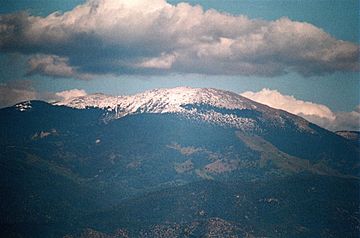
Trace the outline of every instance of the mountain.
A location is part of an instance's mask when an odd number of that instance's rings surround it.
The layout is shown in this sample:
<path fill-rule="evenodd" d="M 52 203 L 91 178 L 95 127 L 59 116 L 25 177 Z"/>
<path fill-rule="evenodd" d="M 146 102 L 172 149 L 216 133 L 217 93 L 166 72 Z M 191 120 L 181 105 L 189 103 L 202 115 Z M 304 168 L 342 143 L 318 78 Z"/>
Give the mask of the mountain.
<path fill-rule="evenodd" d="M 214 89 L 206 89 L 183 87 L 168 89 L 155 89 L 131 96 L 121 96 L 115 97 L 98 94 L 69 99 L 64 101 L 55 103 L 55 105 L 62 105 L 78 109 L 93 108 L 100 108 L 109 112 L 104 119 L 110 120 L 122 118 L 127 115 L 133 115 L 143 113 L 150 113 L 163 114 L 165 113 L 180 114 L 185 117 L 209 122 L 213 124 L 236 128 L 246 131 L 250 131 L 261 130 L 260 126 L 255 119 L 267 120 L 267 123 L 282 126 L 284 121 L 290 119 L 302 130 L 311 130 L 306 126 L 307 122 L 299 118 L 294 118 L 291 114 L 279 111 L 275 111 L 264 105 L 257 103 L 239 95 L 231 92 Z M 256 117 L 261 114 L 263 117 Z"/>
<path fill-rule="evenodd" d="M 319 127 L 295 115 L 257 103 L 234 93 L 215 89 L 182 88 L 158 89 L 130 96 L 115 97 L 99 94 L 89 95 L 51 104 L 39 101 L 24 102 L 0 110 L 0 159 L 1 167 L 0 182 L 1 232 L 3 236 L 26 237 L 139 237 L 205 237 L 213 235 L 226 237 L 357 237 L 360 225 L 359 204 L 359 146 L 343 137 Z"/>

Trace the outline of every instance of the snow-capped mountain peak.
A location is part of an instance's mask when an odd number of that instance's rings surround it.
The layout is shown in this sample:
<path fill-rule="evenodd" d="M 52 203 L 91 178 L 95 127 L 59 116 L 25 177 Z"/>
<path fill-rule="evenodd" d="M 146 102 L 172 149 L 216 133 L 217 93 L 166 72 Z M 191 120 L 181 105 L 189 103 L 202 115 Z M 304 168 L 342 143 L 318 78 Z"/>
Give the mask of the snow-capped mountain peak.
<path fill-rule="evenodd" d="M 283 124 L 284 118 L 290 116 L 285 113 L 268 107 L 258 103 L 232 92 L 210 88 L 177 87 L 168 89 L 155 89 L 129 96 L 110 96 L 102 94 L 94 94 L 73 98 L 55 103 L 55 105 L 61 105 L 79 109 L 94 108 L 99 108 L 108 111 L 111 119 L 117 119 L 128 115 L 142 113 L 177 113 L 189 117 L 203 120 L 214 123 L 246 130 L 253 130 L 257 128 L 257 122 L 253 116 L 244 115 L 240 112 L 249 111 L 260 113 L 267 119 L 276 121 L 276 124 Z M 208 105 L 206 110 L 200 109 L 201 105 Z M 299 124 L 305 124 L 302 120 Z"/>
<path fill-rule="evenodd" d="M 55 103 L 55 105 L 63 105 L 75 108 L 82 109 L 90 107 L 112 110 L 122 110 L 128 113 L 141 112 L 157 113 L 180 112 L 185 109 L 181 105 L 192 104 L 206 104 L 221 108 L 236 109 L 254 109 L 257 107 L 247 99 L 237 94 L 226 91 L 216 89 L 206 88 L 176 87 L 177 88 L 163 89 L 156 89 L 129 96 L 109 96 L 102 94 L 94 94 L 73 98 Z"/>

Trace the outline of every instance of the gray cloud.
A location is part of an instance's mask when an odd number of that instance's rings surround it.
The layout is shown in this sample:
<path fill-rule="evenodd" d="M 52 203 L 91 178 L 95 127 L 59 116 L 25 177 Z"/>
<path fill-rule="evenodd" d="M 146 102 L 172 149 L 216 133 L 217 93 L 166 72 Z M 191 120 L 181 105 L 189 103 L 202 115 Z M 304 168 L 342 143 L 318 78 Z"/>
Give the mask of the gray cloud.
<path fill-rule="evenodd" d="M 79 73 L 76 68 L 70 66 L 68 62 L 68 58 L 56 56 L 57 55 L 41 55 L 37 54 L 33 56 L 28 60 L 28 70 L 27 75 L 40 74 L 48 76 L 57 77 L 72 77 L 80 79 L 90 79 L 91 75 L 83 73 Z"/>
<path fill-rule="evenodd" d="M 162 0 L 147 1 L 143 0 L 126 1 L 98 0 L 90 0 L 68 12 L 62 13 L 56 12 L 46 17 L 33 16 L 26 13 L 0 15 L 0 49 L 5 52 L 19 52 L 36 58 L 29 61 L 30 72 L 61 77 L 78 77 L 82 75 L 101 74 L 161 73 L 170 72 L 216 74 L 231 74 L 274 76 L 294 71 L 306 76 L 341 71 L 359 71 L 359 45 L 335 39 L 321 29 L 307 23 L 293 21 L 287 18 L 283 18 L 273 21 L 250 19 L 245 16 L 234 16 L 212 10 L 205 11 L 199 6 L 194 6 L 184 3 L 173 6 Z"/>
<path fill-rule="evenodd" d="M 68 60 L 65 58 L 54 55 L 35 55 L 34 57 L 30 58 L 28 62 L 29 66 L 28 74 L 32 74 L 39 73 L 46 75 L 59 76 L 67 76 L 67 77 L 75 75 L 75 71 L 72 67 L 68 65 Z"/>

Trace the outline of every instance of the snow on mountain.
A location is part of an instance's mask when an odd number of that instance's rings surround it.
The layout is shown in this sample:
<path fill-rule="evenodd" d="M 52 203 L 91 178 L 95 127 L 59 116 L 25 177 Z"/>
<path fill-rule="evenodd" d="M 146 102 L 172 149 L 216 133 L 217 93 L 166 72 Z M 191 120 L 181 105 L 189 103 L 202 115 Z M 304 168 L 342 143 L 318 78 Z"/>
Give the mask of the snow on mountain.
<path fill-rule="evenodd" d="M 26 111 L 32 108 L 31 103 L 30 101 L 25 101 L 27 102 L 22 102 L 15 105 L 15 108 L 20 111 Z"/>
<path fill-rule="evenodd" d="M 164 89 L 157 89 L 148 91 L 130 96 L 109 96 L 102 94 L 94 94 L 70 99 L 65 101 L 57 102 L 56 105 L 64 105 L 80 109 L 91 107 L 114 110 L 119 109 L 124 109 L 128 113 L 133 113 L 139 110 L 143 112 L 155 113 L 180 112 L 184 110 L 180 105 L 201 103 L 219 107 L 233 109 L 256 108 L 256 106 L 252 105 L 245 100 L 240 96 L 234 93 L 215 89 L 207 89 L 184 87 L 176 87 L 178 88 Z"/>
<path fill-rule="evenodd" d="M 169 89 L 156 89 L 129 96 L 110 96 L 102 94 L 95 94 L 72 98 L 62 101 L 54 103 L 54 105 L 62 106 L 66 106 L 79 109 L 94 108 L 99 108 L 108 111 L 108 118 L 117 119 L 128 115 L 142 113 L 176 113 L 181 114 L 189 118 L 194 118 L 221 125 L 235 127 L 244 130 L 259 130 L 257 123 L 254 118 L 240 115 L 235 112 L 246 111 L 251 111 L 260 112 L 265 119 L 270 121 L 275 124 L 280 125 L 284 124 L 284 118 L 292 118 L 299 127 L 303 129 L 308 129 L 306 120 L 297 119 L 292 115 L 279 110 L 276 110 L 258 103 L 232 92 L 209 88 L 178 87 Z M 198 108 L 202 105 L 207 105 L 211 107 L 204 110 Z M 220 110 L 225 108 L 228 112 L 224 112 Z M 198 105 L 188 107 L 185 105 Z"/>

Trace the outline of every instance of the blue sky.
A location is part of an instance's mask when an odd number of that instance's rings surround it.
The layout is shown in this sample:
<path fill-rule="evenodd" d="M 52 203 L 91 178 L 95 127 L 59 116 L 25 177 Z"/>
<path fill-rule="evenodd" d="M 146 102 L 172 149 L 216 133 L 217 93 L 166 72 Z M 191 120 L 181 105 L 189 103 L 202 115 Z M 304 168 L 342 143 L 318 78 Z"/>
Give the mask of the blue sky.
<path fill-rule="evenodd" d="M 284 73 L 275 73 L 271 75 L 262 75 L 257 72 L 253 73 L 222 73 L 218 71 L 208 74 L 203 71 L 193 72 L 187 68 L 182 72 L 177 71 L 151 73 L 125 70 L 124 73 L 97 75 L 91 79 L 80 79 L 72 74 L 65 76 L 41 74 L 36 71 L 29 74 L 27 64 L 29 55 L 25 51 L 21 52 L 7 49 L 0 54 L 0 82 L 7 84 L 13 81 L 25 80 L 30 81 L 33 88 L 41 92 L 55 92 L 77 88 L 86 90 L 88 93 L 101 92 L 115 95 L 137 93 L 151 88 L 180 86 L 207 87 L 214 87 L 234 91 L 240 93 L 246 91 L 259 91 L 264 88 L 276 90 L 285 95 L 292 95 L 297 99 L 323 104 L 335 111 L 352 111 L 359 103 L 359 72 L 350 70 L 328 70 L 316 69 L 314 74 L 306 75 L 302 70 Z M 261 19 L 267 21 L 272 21 L 285 17 L 293 21 L 309 23 L 324 31 L 337 40 L 350 42 L 358 46 L 359 36 L 359 1 L 346 1 L 324 0 L 316 1 L 304 0 L 300 1 L 264 0 L 249 0 L 245 1 L 239 0 L 192 0 L 187 2 L 193 5 L 199 4 L 206 10 L 212 8 L 224 14 L 245 15 L 252 19 Z M 84 2 L 76 0 L 60 1 L 30 0 L 6 1 L 2 0 L 0 14 L 6 14 L 24 10 L 28 11 L 30 15 L 39 16 L 46 16 L 55 11 L 65 12 Z M 91 72 L 95 69 L 101 71 L 101 65 L 95 64 L 83 66 Z M 174 4 L 181 2 L 172 0 L 167 2 Z M 76 60 L 85 60 L 69 55 Z"/>

